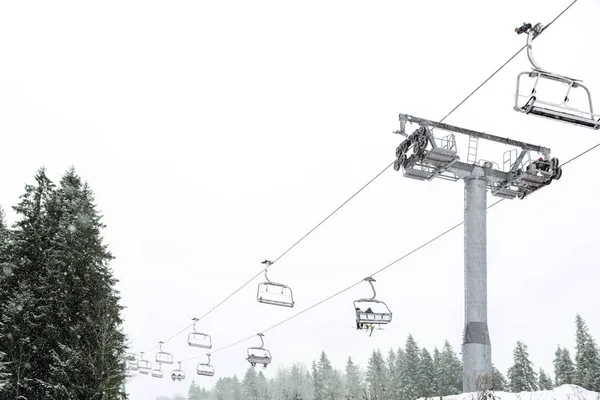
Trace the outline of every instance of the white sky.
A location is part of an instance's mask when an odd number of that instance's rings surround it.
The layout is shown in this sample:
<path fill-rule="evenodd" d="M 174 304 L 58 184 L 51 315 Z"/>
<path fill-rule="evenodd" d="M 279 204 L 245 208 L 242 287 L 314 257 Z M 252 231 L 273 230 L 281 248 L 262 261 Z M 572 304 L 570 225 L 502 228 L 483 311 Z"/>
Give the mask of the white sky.
<path fill-rule="evenodd" d="M 3 135 L 0 163 L 0 202 L 9 213 L 38 167 L 46 166 L 55 180 L 72 164 L 93 187 L 107 226 L 104 238 L 117 259 L 112 262 L 126 308 L 124 325 L 136 351 L 143 350 L 168 337 L 216 304 L 261 268 L 260 260 L 277 256 L 391 161 L 401 137 L 392 134 L 400 112 L 436 120 L 443 116 L 525 42 L 513 29 L 524 21 L 547 23 L 569 3 L 562 0 L 450 1 L 306 1 L 298 3 L 275 1 L 165 2 L 147 1 L 71 1 L 1 2 L 0 7 L 0 128 Z M 598 245 L 600 184 L 593 168 L 599 153 L 590 153 L 565 168 L 562 180 L 522 201 L 506 201 L 489 212 L 488 223 L 489 321 L 494 363 L 504 372 L 511 364 L 513 347 L 518 339 L 528 343 L 532 361 L 550 372 L 556 344 L 573 346 L 575 313 L 582 313 L 595 337 L 600 338 Z M 255 299 L 257 280 L 200 323 L 218 348 L 258 332 L 375 271 L 459 221 L 463 218 L 463 183 L 411 181 L 392 169 L 272 268 L 271 278 L 291 285 L 297 304 L 293 310 L 258 304 Z M 373 348 L 399 347 L 412 332 L 419 344 L 430 349 L 448 339 L 459 351 L 463 326 L 463 253 L 461 228 L 376 277 L 378 293 L 394 312 L 393 324 L 369 338 L 353 329 L 352 300 L 370 293 L 365 284 L 274 330 L 264 338 L 275 359 L 266 376 L 274 376 L 278 366 L 298 361 L 309 363 L 324 349 L 339 369 L 350 354 L 364 367 Z M 600 141 L 599 132 L 514 113 L 512 106 L 516 73 L 530 69 L 524 52 L 448 119 L 448 123 L 547 146 L 563 161 Z M 600 5 L 595 0 L 581 0 L 535 43 L 539 63 L 555 72 L 583 79 L 600 102 L 597 45 Z M 182 383 L 139 376 L 127 386 L 133 400 L 187 392 L 191 378 Z M 214 355 L 215 379 L 194 378 L 211 387 L 218 377 L 246 371 L 245 349 L 258 343 L 253 340 Z M 165 345 L 180 360 L 204 353 L 186 346 L 186 334 Z M 480 149 L 479 157 L 501 161 L 503 151 Z M 193 377 L 196 366 L 192 361 L 183 367 Z"/>

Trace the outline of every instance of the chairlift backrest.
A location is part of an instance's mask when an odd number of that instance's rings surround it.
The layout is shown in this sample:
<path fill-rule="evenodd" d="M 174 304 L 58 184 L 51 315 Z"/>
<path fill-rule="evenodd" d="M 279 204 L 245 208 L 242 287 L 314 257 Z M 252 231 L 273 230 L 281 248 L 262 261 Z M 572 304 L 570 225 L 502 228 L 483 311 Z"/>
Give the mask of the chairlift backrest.
<path fill-rule="evenodd" d="M 207 354 L 208 360 L 206 363 L 199 363 L 197 366 L 197 374 L 203 376 L 214 376 L 215 370 L 214 372 L 214 368 L 210 363 L 210 354 Z"/>
<path fill-rule="evenodd" d="M 193 328 L 193 332 L 189 333 L 188 338 L 188 345 L 192 347 L 196 347 L 200 348 L 211 349 L 212 347 L 212 340 L 210 336 L 206 334 L 196 331 L 196 323 L 198 322 L 198 318 L 193 318 L 194 323 Z"/>
<path fill-rule="evenodd" d="M 177 380 L 179 380 L 180 381 L 185 379 L 185 373 L 182 369 L 181 366 L 181 362 L 178 362 L 179 368 L 172 371 L 172 372 L 171 376 L 174 381 Z"/>
<path fill-rule="evenodd" d="M 266 265 L 264 272 L 266 281 L 258 285 L 257 294 L 257 301 L 261 303 L 292 308 L 295 305 L 291 288 L 284 284 L 273 282 L 268 278 L 268 269 L 273 262 L 266 260 L 261 263 Z"/>
<path fill-rule="evenodd" d="M 163 378 L 163 372 L 161 369 L 161 364 L 159 363 L 157 369 L 153 369 L 151 373 L 151 376 L 155 378 Z"/>
<path fill-rule="evenodd" d="M 173 355 L 167 352 L 163 351 L 162 346 L 165 342 L 159 342 L 159 350 L 156 355 L 155 358 L 156 362 L 162 364 L 173 364 Z"/>
<path fill-rule="evenodd" d="M 138 365 L 138 369 L 139 373 L 144 374 L 146 375 L 150 373 L 152 366 L 151 362 L 148 361 L 143 358 L 144 356 L 143 357 L 144 352 L 140 353 L 140 358 L 137 363 Z"/>
<path fill-rule="evenodd" d="M 251 347 L 246 350 L 248 355 L 247 359 L 253 366 L 256 364 L 264 364 L 265 366 L 271 363 L 272 359 L 271 354 L 269 350 L 264 348 L 264 343 L 263 336 L 265 336 L 261 333 L 258 335 L 261 340 L 261 347 Z"/>

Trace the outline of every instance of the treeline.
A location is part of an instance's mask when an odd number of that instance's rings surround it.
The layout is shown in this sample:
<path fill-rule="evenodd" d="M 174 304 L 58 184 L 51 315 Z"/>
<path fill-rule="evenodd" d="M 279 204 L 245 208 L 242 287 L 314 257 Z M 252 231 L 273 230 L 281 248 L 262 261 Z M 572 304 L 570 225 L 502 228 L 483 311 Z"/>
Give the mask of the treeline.
<path fill-rule="evenodd" d="M 94 196 L 89 186 L 71 168 L 56 186 L 42 169 L 35 176 L 35 184 L 27 185 L 18 205 L 14 207 L 18 219 L 12 227 L 8 227 L 0 210 L 0 399 L 99 399 L 108 400 L 124 398 L 123 385 L 126 375 L 122 356 L 125 346 L 118 292 L 114 288 L 115 282 L 108 264 L 113 257 L 103 243 L 101 232 L 104 226 L 94 203 Z"/>
<path fill-rule="evenodd" d="M 210 391 L 193 382 L 188 392 L 188 400 L 373 400 L 414 400 L 420 397 L 433 397 L 462 394 L 462 362 L 447 340 L 441 350 L 435 348 L 431 353 L 425 348 L 421 348 L 410 334 L 404 346 L 397 349 L 390 349 L 385 356 L 380 350 L 373 351 L 364 370 L 349 357 L 343 371 L 334 369 L 325 352 L 308 368 L 302 364 L 295 363 L 289 368 L 280 369 L 274 378 L 268 380 L 261 371 L 257 373 L 251 366 L 241 380 L 236 376 L 220 378 Z M 576 352 L 574 361 L 567 349 L 559 347 L 556 352 L 554 363 L 554 379 L 542 369 L 536 371 L 529 357 L 526 344 L 519 342 L 513 352 L 513 364 L 509 369 L 506 377 L 494 366 L 492 378 L 493 390 L 515 392 L 551 389 L 564 384 L 575 384 L 587 389 L 600 392 L 600 356 L 598 348 L 582 318 L 576 315 Z"/>

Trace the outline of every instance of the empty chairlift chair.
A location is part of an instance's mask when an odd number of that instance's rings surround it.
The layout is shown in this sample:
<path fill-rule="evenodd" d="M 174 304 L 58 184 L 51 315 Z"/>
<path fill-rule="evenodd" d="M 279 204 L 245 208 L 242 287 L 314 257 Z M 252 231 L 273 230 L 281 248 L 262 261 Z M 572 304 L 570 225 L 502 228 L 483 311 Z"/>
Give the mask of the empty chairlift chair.
<path fill-rule="evenodd" d="M 212 347 L 212 341 L 210 336 L 206 334 L 196 331 L 196 323 L 198 322 L 198 318 L 193 318 L 194 323 L 193 328 L 194 332 L 191 332 L 188 336 L 188 345 L 192 347 L 196 347 L 200 348 L 211 349 Z"/>
<path fill-rule="evenodd" d="M 161 368 L 161 364 L 159 363 L 156 369 L 154 369 L 151 371 L 151 375 L 152 377 L 162 379 L 163 377 L 163 372 Z"/>
<path fill-rule="evenodd" d="M 215 370 L 214 372 L 214 368 L 210 363 L 210 354 L 206 354 L 208 358 L 208 362 L 206 363 L 199 363 L 197 366 L 197 373 L 198 375 L 211 377 L 214 376 Z"/>
<path fill-rule="evenodd" d="M 172 371 L 171 376 L 172 380 L 175 381 L 183 381 L 185 378 L 185 373 L 182 369 L 181 366 L 181 362 L 178 362 L 179 368 Z"/>
<path fill-rule="evenodd" d="M 524 23 L 521 27 L 514 29 L 518 34 L 527 33 L 527 50 L 528 58 L 533 67 L 531 72 L 523 72 L 518 75 L 514 109 L 519 112 L 556 120 L 597 130 L 600 129 L 600 115 L 594 114 L 590 90 L 582 84 L 580 80 L 556 74 L 544 69 L 533 59 L 532 42 L 545 28 L 539 23 L 533 26 L 529 23 Z M 565 91 L 556 95 L 556 100 L 552 101 L 545 95 L 538 93 L 540 84 L 544 85 L 549 83 L 555 87 L 554 83 L 562 84 Z M 532 90 L 527 92 L 521 88 L 521 79 L 524 75 L 534 80 Z M 566 105 L 571 99 L 571 94 L 581 94 L 582 98 L 578 99 L 581 103 L 579 107 Z"/>
<path fill-rule="evenodd" d="M 161 341 L 160 343 L 159 341 L 159 350 L 156 355 L 155 359 L 157 363 L 164 364 L 173 364 L 173 355 L 170 353 L 163 351 L 162 346 L 165 343 Z"/>
<path fill-rule="evenodd" d="M 141 374 L 148 375 L 152 369 L 152 363 L 144 359 L 144 354 L 142 351 L 140 354 L 140 358 L 138 361 L 138 372 Z"/>
<path fill-rule="evenodd" d="M 266 260 L 261 263 L 266 265 L 264 270 L 266 282 L 261 283 L 258 285 L 257 296 L 257 300 L 262 303 L 279 306 L 290 307 L 294 307 L 294 302 L 291 288 L 283 284 L 272 282 L 268 277 L 268 269 L 273 262 Z"/>
<path fill-rule="evenodd" d="M 261 347 L 252 347 L 247 350 L 248 355 L 247 360 L 253 367 L 257 364 L 263 364 L 264 368 L 265 368 L 271 363 L 272 359 L 270 351 L 264 348 L 264 342 L 263 337 L 265 336 L 261 333 L 257 334 L 261 340 Z"/>
<path fill-rule="evenodd" d="M 372 277 L 364 278 L 364 281 L 368 282 L 372 289 L 374 295 L 370 298 L 365 298 L 354 301 L 354 305 L 356 317 L 356 321 L 357 329 L 368 328 L 379 324 L 379 326 L 388 324 L 392 319 L 392 313 L 384 302 L 376 299 L 376 292 L 373 283 L 375 281 Z"/>

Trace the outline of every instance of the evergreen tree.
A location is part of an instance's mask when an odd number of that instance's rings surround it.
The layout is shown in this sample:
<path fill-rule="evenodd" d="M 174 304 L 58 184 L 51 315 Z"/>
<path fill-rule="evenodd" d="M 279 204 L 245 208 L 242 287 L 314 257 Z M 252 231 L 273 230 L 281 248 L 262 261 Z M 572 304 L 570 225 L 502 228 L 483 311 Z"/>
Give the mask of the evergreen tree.
<path fill-rule="evenodd" d="M 598 349 L 594 340 L 588 331 L 587 325 L 579 314 L 576 317 L 576 354 L 575 358 L 576 364 L 576 384 L 588 390 L 596 391 L 600 391 L 600 355 Z"/>
<path fill-rule="evenodd" d="M 529 358 L 526 345 L 519 341 L 513 352 L 514 365 L 508 370 L 508 377 L 510 384 L 511 392 L 532 391 L 536 391 L 538 386 L 536 373 L 533 369 L 533 365 Z"/>
<path fill-rule="evenodd" d="M 386 399 L 388 390 L 387 386 L 388 376 L 386 365 L 380 350 L 373 351 L 373 352 L 368 362 L 366 373 L 366 380 L 368 387 L 370 398 L 379 400 Z"/>
<path fill-rule="evenodd" d="M 234 375 L 231 381 L 231 399 L 234 400 L 242 400 L 244 399 L 243 394 L 242 385 L 237 375 Z"/>
<path fill-rule="evenodd" d="M 401 392 L 400 394 L 402 399 L 414 399 L 418 398 L 419 392 L 419 370 L 418 372 L 420 361 L 420 350 L 412 335 L 409 335 L 406 342 L 402 366 L 402 371 Z"/>
<path fill-rule="evenodd" d="M 329 360 L 324 351 L 323 350 L 318 365 L 318 373 L 321 380 L 323 399 L 332 399 L 341 398 L 342 386 L 341 376 L 340 376 L 339 372 L 334 370 Z"/>
<path fill-rule="evenodd" d="M 440 351 L 435 347 L 433 354 L 433 374 L 432 391 L 435 395 L 439 395 L 443 391 L 441 390 L 442 384 L 443 371 L 442 366 L 442 359 Z"/>
<path fill-rule="evenodd" d="M 538 386 L 539 390 L 551 390 L 553 389 L 553 385 L 552 380 L 545 372 L 542 368 L 540 368 Z"/>
<path fill-rule="evenodd" d="M 267 380 L 262 371 L 260 371 L 257 376 L 257 383 L 258 399 L 261 400 L 268 400 L 270 399 Z"/>
<path fill-rule="evenodd" d="M 389 382 L 390 388 L 390 397 L 393 399 L 401 399 L 403 394 L 402 386 L 404 381 L 403 376 L 404 367 L 406 356 L 404 349 L 400 347 L 395 354 L 395 362 L 393 367 L 390 367 L 390 377 Z"/>
<path fill-rule="evenodd" d="M 242 382 L 242 390 L 245 396 L 245 399 L 252 400 L 260 400 L 259 396 L 259 392 L 257 379 L 257 375 L 255 370 L 253 367 L 249 367 L 246 372 L 244 378 Z"/>
<path fill-rule="evenodd" d="M 355 400 L 360 399 L 361 392 L 362 386 L 359 368 L 355 365 L 350 357 L 349 357 L 346 364 L 345 371 L 346 376 L 345 387 L 345 398 L 348 400 Z"/>
<path fill-rule="evenodd" d="M 423 397 L 428 398 L 434 396 L 435 392 L 433 391 L 434 383 L 434 369 L 433 360 L 430 354 L 426 348 L 422 348 L 420 356 L 418 370 L 418 375 L 419 397 Z"/>
<path fill-rule="evenodd" d="M 323 380 L 322 376 L 319 371 L 319 369 L 315 361 L 313 359 L 312 366 L 312 373 L 314 392 L 313 390 L 314 396 L 314 400 L 324 400 L 324 395 Z"/>
<path fill-rule="evenodd" d="M 506 380 L 502 373 L 493 365 L 492 366 L 492 390 L 495 391 L 507 391 L 508 389 L 508 385 Z"/>
<path fill-rule="evenodd" d="M 569 352 L 565 347 L 564 349 L 559 346 L 555 353 L 555 358 L 553 362 L 554 366 L 555 378 L 555 385 L 560 386 L 566 384 L 574 384 L 576 381 L 576 373 L 575 366 L 570 356 Z"/>
<path fill-rule="evenodd" d="M 445 341 L 441 354 L 441 383 L 440 392 L 436 395 L 443 396 L 454 395 L 462 393 L 462 366 L 461 362 L 448 341 Z"/>

